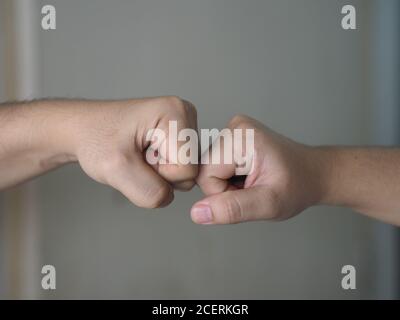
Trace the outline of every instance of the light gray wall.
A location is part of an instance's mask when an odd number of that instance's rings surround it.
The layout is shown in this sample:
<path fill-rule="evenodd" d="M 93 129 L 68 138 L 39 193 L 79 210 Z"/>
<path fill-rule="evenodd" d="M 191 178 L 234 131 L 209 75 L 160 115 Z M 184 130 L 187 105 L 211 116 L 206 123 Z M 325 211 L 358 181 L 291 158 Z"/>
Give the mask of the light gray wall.
<path fill-rule="evenodd" d="M 352 0 L 358 10 L 359 30 L 346 32 L 340 28 L 340 8 L 348 1 L 316 0 L 230 0 L 204 0 L 72 1 L 46 0 L 41 4 L 55 4 L 57 11 L 57 31 L 41 32 L 41 86 L 45 97 L 119 98 L 175 94 L 191 100 L 198 107 L 200 128 L 222 127 L 235 113 L 247 113 L 284 134 L 303 142 L 315 144 L 367 144 L 370 140 L 369 72 L 367 48 L 370 1 Z M 370 264 L 376 260 L 378 249 L 372 239 L 372 221 L 345 209 L 319 207 L 311 209 L 291 221 L 277 224 L 265 222 L 223 227 L 203 227 L 192 224 L 189 215 L 190 205 L 202 196 L 198 190 L 185 194 L 178 194 L 174 203 L 170 207 L 152 212 L 136 208 L 110 189 L 90 181 L 77 166 L 70 166 L 40 178 L 40 209 L 42 222 L 43 264 L 54 264 L 57 269 L 57 290 L 43 296 L 49 298 L 348 298 L 369 297 L 374 290 L 374 271 Z M 358 273 L 358 290 L 354 292 L 344 291 L 340 288 L 341 267 L 346 264 L 356 265 Z"/>

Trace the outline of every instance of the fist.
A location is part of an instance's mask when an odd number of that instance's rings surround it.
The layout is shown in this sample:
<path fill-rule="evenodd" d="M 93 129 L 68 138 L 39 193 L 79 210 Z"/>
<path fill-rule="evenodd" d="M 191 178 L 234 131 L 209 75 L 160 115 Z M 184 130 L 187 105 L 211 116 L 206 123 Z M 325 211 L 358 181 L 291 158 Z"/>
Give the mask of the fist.
<path fill-rule="evenodd" d="M 318 163 L 315 159 L 313 148 L 297 143 L 272 131 L 257 121 L 245 116 L 236 116 L 229 123 L 227 129 L 233 131 L 237 129 L 254 129 L 254 149 L 252 153 L 252 162 L 253 168 L 247 176 L 235 176 L 236 164 L 213 163 L 205 164 L 203 160 L 197 182 L 206 196 L 203 200 L 199 201 L 192 207 L 191 216 L 194 222 L 200 224 L 230 224 L 258 220 L 281 220 L 289 218 L 297 214 L 306 208 L 318 202 L 320 195 L 320 187 L 318 183 Z M 211 146 L 211 155 L 218 148 L 223 148 L 223 144 L 219 143 Z M 237 153 L 233 149 L 232 154 Z"/>
<path fill-rule="evenodd" d="M 145 154 L 147 149 L 152 147 L 152 142 L 147 139 L 148 132 L 153 129 L 162 129 L 168 138 L 169 121 L 176 121 L 178 131 L 184 128 L 197 129 L 196 110 L 192 104 L 177 97 L 161 97 L 145 99 L 105 102 L 91 102 L 85 103 L 85 108 L 80 108 L 74 124 L 75 128 L 74 132 L 80 132 L 74 139 L 74 153 L 82 168 L 89 176 L 98 182 L 109 185 L 118 190 L 136 205 L 146 208 L 153 208 L 167 206 L 174 198 L 174 189 L 185 190 L 190 190 L 193 186 L 198 173 L 198 164 L 183 164 L 178 162 L 170 163 L 167 158 L 164 164 L 150 165 L 146 160 Z"/>

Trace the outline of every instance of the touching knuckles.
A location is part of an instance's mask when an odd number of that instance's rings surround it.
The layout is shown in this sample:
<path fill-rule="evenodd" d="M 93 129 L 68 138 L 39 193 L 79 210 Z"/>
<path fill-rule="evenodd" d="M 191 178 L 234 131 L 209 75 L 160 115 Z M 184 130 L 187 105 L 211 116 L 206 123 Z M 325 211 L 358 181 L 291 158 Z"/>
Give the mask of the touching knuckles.
<path fill-rule="evenodd" d="M 128 132 L 131 126 L 131 134 L 101 136 L 104 131 L 98 123 L 98 131 L 94 134 L 98 142 L 89 144 L 84 153 L 98 155 L 91 157 L 82 157 L 80 161 L 82 166 L 89 175 L 96 180 L 110 185 L 122 192 L 132 202 L 142 207 L 149 208 L 156 208 L 168 205 L 174 198 L 173 189 L 188 191 L 197 183 L 205 194 L 213 216 L 212 223 L 221 224 L 233 224 L 249 220 L 260 219 L 278 219 L 282 200 L 278 194 L 271 192 L 262 197 L 258 196 L 252 203 L 254 194 L 249 193 L 250 200 L 242 200 L 246 197 L 243 193 L 238 194 L 243 188 L 238 188 L 230 184 L 230 178 L 235 176 L 235 166 L 231 164 L 217 163 L 219 164 L 167 163 L 151 167 L 146 161 L 144 155 L 145 146 L 136 147 L 132 139 L 138 133 L 133 131 L 143 128 L 152 129 L 154 124 L 163 126 L 171 120 L 177 121 L 180 128 L 189 128 L 197 131 L 197 114 L 196 109 L 191 103 L 175 96 L 138 100 L 134 104 L 140 108 L 132 107 L 124 110 L 124 114 L 129 114 L 132 120 L 123 121 L 125 128 L 114 128 L 119 132 Z M 229 130 L 254 128 L 259 132 L 260 128 L 255 120 L 243 115 L 237 115 L 230 120 L 227 126 Z M 254 209 L 260 207 L 256 216 L 248 213 Z M 217 148 L 223 148 L 222 142 Z M 192 215 L 193 220 L 197 219 Z"/>

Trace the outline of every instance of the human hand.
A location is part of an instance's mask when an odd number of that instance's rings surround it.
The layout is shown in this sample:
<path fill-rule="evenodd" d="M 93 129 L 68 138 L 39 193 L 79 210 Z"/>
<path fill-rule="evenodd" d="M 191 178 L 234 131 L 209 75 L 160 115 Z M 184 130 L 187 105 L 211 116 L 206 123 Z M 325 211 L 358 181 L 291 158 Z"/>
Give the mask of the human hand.
<path fill-rule="evenodd" d="M 150 129 L 162 129 L 168 136 L 168 127 L 169 121 L 177 121 L 178 130 L 185 128 L 197 129 L 196 110 L 192 104 L 176 97 L 162 97 L 156 98 L 106 102 L 92 102 L 82 103 L 83 107 L 78 108 L 69 121 L 72 134 L 70 134 L 72 140 L 70 152 L 89 176 L 98 182 L 109 185 L 118 190 L 132 202 L 140 207 L 153 208 L 167 206 L 173 199 L 173 189 L 190 190 L 195 183 L 198 171 L 198 164 L 187 164 L 173 163 L 150 166 L 145 159 L 146 150 L 151 144 L 146 137 Z"/>
<path fill-rule="evenodd" d="M 321 160 L 315 156 L 316 149 L 292 141 L 272 131 L 257 121 L 245 116 L 236 116 L 229 122 L 228 129 L 254 129 L 254 142 L 253 169 L 241 185 L 236 184 L 239 177 L 235 177 L 235 164 L 205 164 L 201 165 L 197 183 L 205 194 L 205 198 L 194 205 L 191 211 L 192 220 L 199 224 L 231 224 L 255 220 L 282 220 L 287 219 L 299 213 L 308 207 L 318 203 L 322 197 L 323 189 L 319 177 L 322 173 L 323 168 L 320 164 Z M 215 144 L 211 149 L 215 148 Z"/>

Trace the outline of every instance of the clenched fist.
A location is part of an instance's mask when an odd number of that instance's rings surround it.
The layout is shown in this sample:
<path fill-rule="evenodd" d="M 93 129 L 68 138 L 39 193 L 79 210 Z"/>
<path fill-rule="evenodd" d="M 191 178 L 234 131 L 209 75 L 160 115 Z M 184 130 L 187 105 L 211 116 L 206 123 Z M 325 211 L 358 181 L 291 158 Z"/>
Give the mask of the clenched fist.
<path fill-rule="evenodd" d="M 312 148 L 296 143 L 272 131 L 257 121 L 245 116 L 236 116 L 229 123 L 227 129 L 233 131 L 241 128 L 243 133 L 247 129 L 254 129 L 254 149 L 252 153 L 252 163 L 253 167 L 250 173 L 242 177 L 234 175 L 237 167 L 234 162 L 228 164 L 223 162 L 217 163 L 202 164 L 197 182 L 207 197 L 194 205 L 191 211 L 193 221 L 200 224 L 229 224 L 255 220 L 282 220 L 292 217 L 306 208 L 316 203 L 320 200 L 322 189 L 319 182 L 319 161 L 313 161 L 313 152 Z M 223 144 L 219 143 L 211 147 L 211 156 L 216 148 L 224 148 Z M 233 155 L 236 150 L 231 150 Z M 238 147 L 233 144 L 232 148 Z"/>

